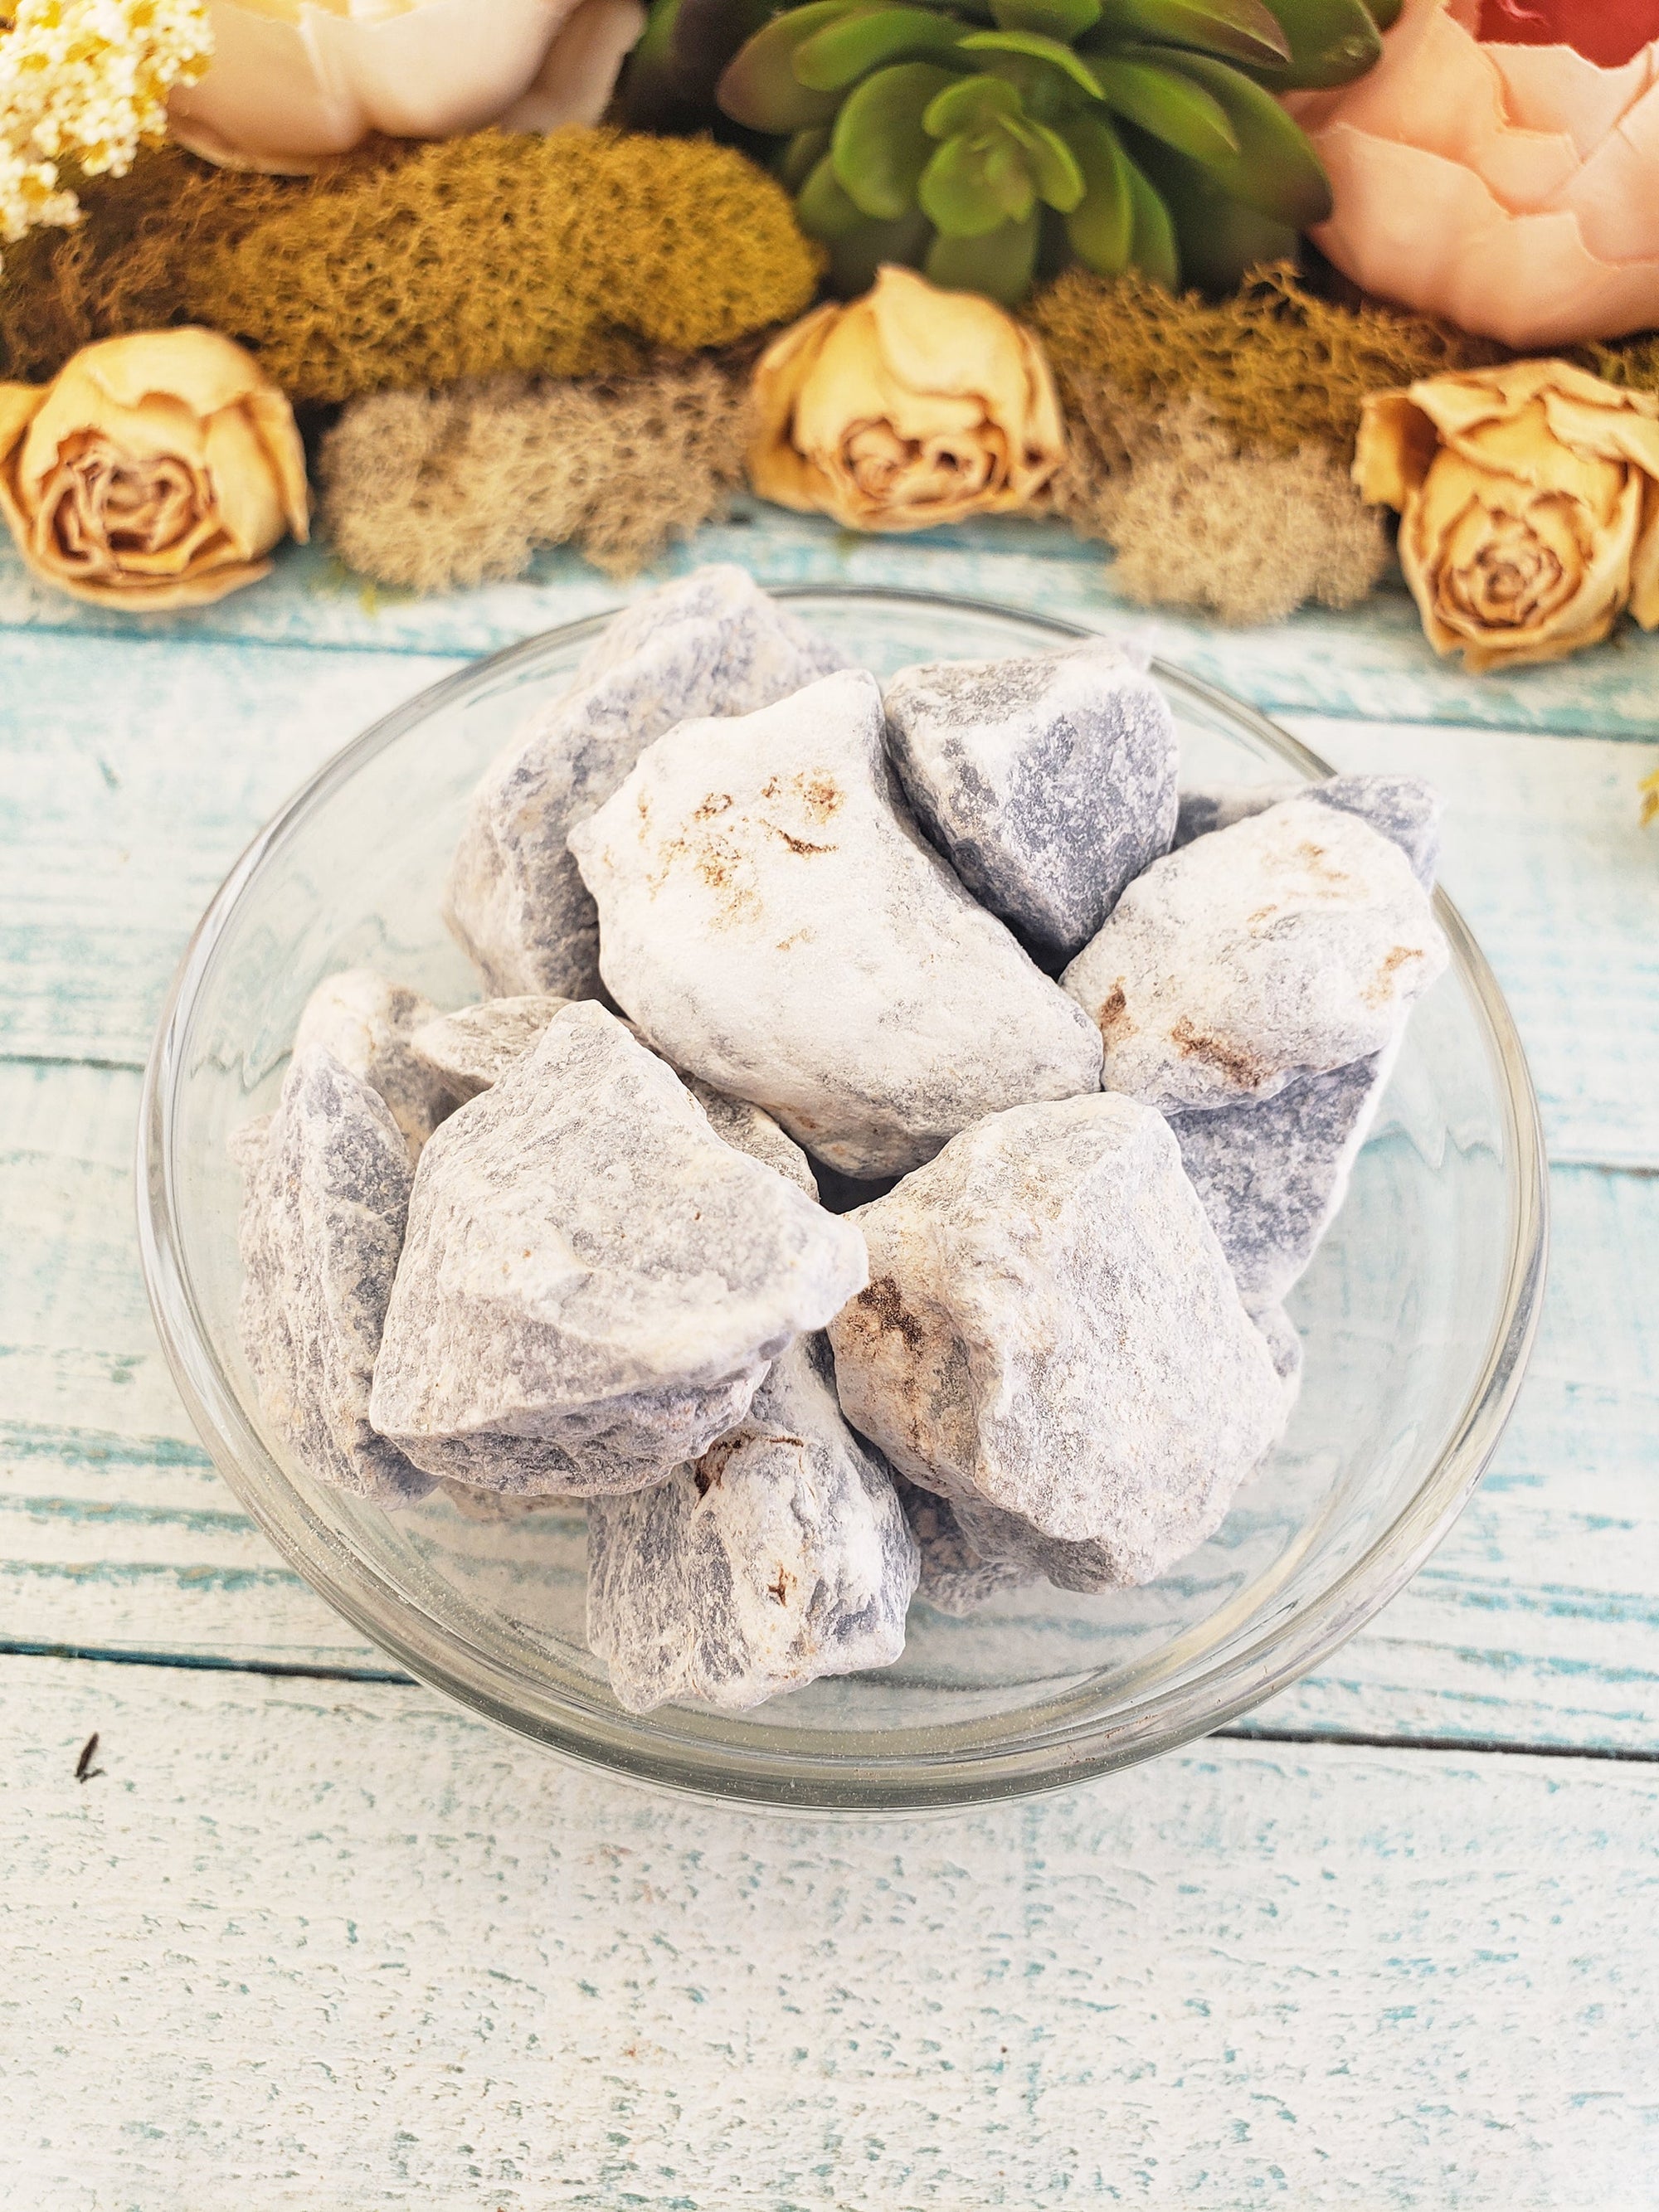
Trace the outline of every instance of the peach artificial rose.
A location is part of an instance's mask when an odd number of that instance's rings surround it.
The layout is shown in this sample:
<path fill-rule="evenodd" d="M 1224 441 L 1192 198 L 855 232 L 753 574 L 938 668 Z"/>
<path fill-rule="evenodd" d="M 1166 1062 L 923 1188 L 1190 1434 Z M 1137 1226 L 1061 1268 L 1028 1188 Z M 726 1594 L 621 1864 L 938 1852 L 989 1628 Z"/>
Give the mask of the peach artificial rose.
<path fill-rule="evenodd" d="M 215 58 L 200 82 L 173 94 L 168 108 L 170 135 L 191 151 L 227 166 L 299 174 L 349 151 L 373 131 L 435 140 L 495 124 L 508 130 L 545 131 L 564 124 L 596 124 L 605 111 L 623 59 L 645 27 L 641 0 L 210 0 Z"/>
<path fill-rule="evenodd" d="M 1329 259 L 1365 290 L 1525 351 L 1623 334 L 1659 324 L 1659 40 L 1643 46 L 1619 67 L 1601 66 L 1567 44 L 1510 43 L 1492 34 L 1504 15 L 1474 0 L 1407 0 L 1372 71 L 1336 91 L 1290 95 L 1285 102 L 1309 132 L 1331 179 L 1335 211 L 1312 235 Z"/>
<path fill-rule="evenodd" d="M 826 512 L 847 527 L 865 531 L 907 531 L 1030 506 L 1045 489 L 1064 455 L 1062 417 L 1046 360 L 1034 336 L 993 303 L 976 295 L 940 291 L 908 269 L 884 266 L 871 293 L 849 305 L 826 304 L 784 332 L 763 356 L 755 370 L 756 422 L 749 457 L 750 480 L 759 495 L 797 510 Z"/>
<path fill-rule="evenodd" d="M 210 330 L 185 328 L 116 338 L 83 348 L 47 386 L 0 384 L 0 508 L 27 564 L 40 579 L 90 603 L 147 612 L 205 605 L 269 573 L 268 552 L 289 531 L 303 541 L 309 527 L 304 452 L 287 399 L 244 349 Z"/>
<path fill-rule="evenodd" d="M 1443 655 L 1461 648 L 1474 671 L 1554 660 L 1605 638 L 1626 605 L 1644 629 L 1659 627 L 1659 399 L 1617 388 L 1565 362 L 1545 360 L 1443 375 L 1365 399 L 1353 472 L 1364 496 L 1401 510 L 1400 558 L 1431 642 Z"/>

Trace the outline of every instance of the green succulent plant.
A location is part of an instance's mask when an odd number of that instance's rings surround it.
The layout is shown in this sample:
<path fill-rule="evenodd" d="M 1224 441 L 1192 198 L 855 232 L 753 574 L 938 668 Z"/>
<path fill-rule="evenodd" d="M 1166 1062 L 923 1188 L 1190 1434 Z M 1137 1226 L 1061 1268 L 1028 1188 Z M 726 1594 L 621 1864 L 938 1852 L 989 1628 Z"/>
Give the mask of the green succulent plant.
<path fill-rule="evenodd" d="M 935 282 L 1016 303 L 1036 276 L 1077 261 L 1109 277 L 1133 264 L 1164 284 L 1231 289 L 1250 265 L 1293 252 L 1297 234 L 1330 214 L 1330 185 L 1309 140 L 1275 97 L 1282 90 L 1342 84 L 1371 67 L 1402 0 L 950 0 L 951 4 L 879 4 L 879 0 L 806 0 L 751 28 L 717 78 L 717 106 L 731 124 L 784 142 L 775 156 L 805 228 L 829 248 L 836 289 L 860 291 L 884 260 L 919 266 Z M 686 45 L 710 19 L 706 0 L 659 0 L 642 51 L 688 62 Z"/>

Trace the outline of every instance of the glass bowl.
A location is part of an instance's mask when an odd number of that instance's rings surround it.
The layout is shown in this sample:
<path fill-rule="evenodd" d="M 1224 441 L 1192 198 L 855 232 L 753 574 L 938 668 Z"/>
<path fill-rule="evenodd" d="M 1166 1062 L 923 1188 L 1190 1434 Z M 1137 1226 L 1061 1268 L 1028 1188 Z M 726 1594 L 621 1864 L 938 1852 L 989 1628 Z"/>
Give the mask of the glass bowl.
<path fill-rule="evenodd" d="M 1322 1661 L 1407 1582 L 1461 1510 L 1492 1452 L 1517 1389 L 1538 1310 L 1546 1246 L 1544 1161 L 1534 1098 L 1511 1018 L 1483 956 L 1443 896 L 1451 969 L 1419 1006 L 1347 1202 L 1289 1303 L 1305 1343 L 1304 1384 L 1285 1443 L 1215 1536 L 1154 1585 L 1090 1597 L 1039 1588 L 1007 1594 L 966 1621 L 913 1607 L 907 1651 L 893 1668 L 823 1682 L 738 1717 L 676 1705 L 640 1718 L 618 1707 L 583 1638 L 584 1522 L 567 1509 L 481 1520 L 440 1493 L 395 1514 L 318 1485 L 291 1463 L 264 1425 L 237 1332 L 239 1177 L 226 1148 L 232 1130 L 272 1103 L 301 1006 L 316 982 L 343 966 L 368 964 L 452 1006 L 477 995 L 475 977 L 440 921 L 439 896 L 467 797 L 483 767 L 575 664 L 602 618 L 533 639 L 443 681 L 367 731 L 318 774 L 251 845 L 210 905 L 181 964 L 149 1068 L 140 1136 L 142 1256 L 161 1338 L 193 1421 L 223 1476 L 291 1564 L 344 1616 L 421 1680 L 556 1751 L 662 1785 L 753 1802 L 852 1809 L 915 1808 L 1049 1789 L 1150 1756 L 1225 1723 Z M 919 594 L 805 589 L 781 595 L 878 675 L 914 661 L 1046 649 L 1084 633 L 1030 615 Z M 1313 754 L 1255 712 L 1168 667 L 1156 665 L 1179 722 L 1183 781 L 1272 781 L 1329 773 Z"/>

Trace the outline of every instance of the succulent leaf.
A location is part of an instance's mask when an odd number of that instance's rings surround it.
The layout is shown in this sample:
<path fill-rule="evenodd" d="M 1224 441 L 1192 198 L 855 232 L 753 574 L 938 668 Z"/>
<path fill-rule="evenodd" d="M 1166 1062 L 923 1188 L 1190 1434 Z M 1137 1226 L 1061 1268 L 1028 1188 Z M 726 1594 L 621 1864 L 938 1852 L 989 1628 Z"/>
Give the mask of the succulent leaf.
<path fill-rule="evenodd" d="M 1017 87 L 1003 78 L 978 76 L 957 78 L 932 100 L 923 118 L 923 128 L 931 137 L 939 141 L 962 131 L 974 131 L 991 127 L 1000 116 L 1019 114 L 1022 104 Z"/>
<path fill-rule="evenodd" d="M 1006 30 L 1026 30 L 1065 41 L 1074 40 L 1093 27 L 1100 19 L 1103 0 L 991 0 L 992 15 L 998 27 Z"/>
<path fill-rule="evenodd" d="M 1054 40 L 1030 32 L 975 32 L 961 39 L 960 46 L 966 52 L 1014 55 L 1051 64 L 1089 95 L 1097 99 L 1103 96 L 1098 78 L 1072 49 Z"/>
<path fill-rule="evenodd" d="M 977 291 L 1011 307 L 1017 304 L 1029 289 L 1035 270 L 1040 233 L 1039 221 L 1035 211 L 1022 223 L 1010 223 L 971 238 L 939 234 L 929 247 L 924 266 L 929 279 L 944 289 Z"/>
<path fill-rule="evenodd" d="M 1310 140 L 1271 94 L 1227 64 L 1199 54 L 1165 50 L 1170 65 L 1209 93 L 1225 112 L 1237 143 L 1237 151 L 1203 159 L 1201 166 L 1212 188 L 1282 226 L 1302 231 L 1327 220 L 1333 208 L 1330 182 Z M 1182 238 L 1182 258 L 1188 259 L 1184 233 Z"/>
<path fill-rule="evenodd" d="M 1290 59 L 1291 47 L 1279 22 L 1261 0 L 1103 0 L 1101 21 L 1085 52 L 1102 42 L 1146 41 L 1192 47 L 1243 63 L 1270 67 Z"/>
<path fill-rule="evenodd" d="M 1176 69 L 1143 59 L 1116 56 L 1098 60 L 1095 65 L 1107 106 L 1147 132 L 1198 161 L 1212 161 L 1239 154 L 1240 142 L 1225 110 L 1206 90 Z M 1136 56 L 1153 50 L 1135 49 Z"/>
<path fill-rule="evenodd" d="M 961 40 L 963 27 L 951 18 L 923 7 L 874 8 L 846 16 L 817 32 L 793 52 L 793 70 L 799 84 L 822 94 L 840 92 L 874 69 L 905 58 L 951 52 Z"/>
<path fill-rule="evenodd" d="M 817 126 L 795 132 L 787 141 L 774 165 L 776 174 L 787 189 L 797 193 L 822 156 L 830 150 L 832 133 L 828 127 Z"/>
<path fill-rule="evenodd" d="M 1142 170 L 1127 156 L 1135 222 L 1130 253 L 1131 263 L 1173 293 L 1184 278 L 1176 230 L 1168 207 Z"/>
<path fill-rule="evenodd" d="M 1393 27 L 1402 11 L 1404 0 L 1366 0 L 1370 12 L 1380 32 L 1385 32 Z"/>
<path fill-rule="evenodd" d="M 1038 197 L 1061 214 L 1068 214 L 1078 206 L 1085 193 L 1084 174 L 1072 148 L 1060 133 L 1042 124 L 1024 118 L 1010 121 L 1004 126 L 1018 140 L 1024 151 L 1026 167 Z"/>
<path fill-rule="evenodd" d="M 1066 236 L 1078 259 L 1103 276 L 1117 276 L 1129 265 L 1133 239 L 1135 207 L 1128 175 L 1129 164 L 1115 133 L 1103 118 L 1087 113 L 1073 118 L 1066 127 L 1066 137 L 1085 180 L 1085 195 L 1067 218 Z"/>
<path fill-rule="evenodd" d="M 715 94 L 720 109 L 733 120 L 753 130 L 784 134 L 832 122 L 841 102 L 836 94 L 808 89 L 794 74 L 793 61 L 798 49 L 829 25 L 851 15 L 874 12 L 852 5 L 852 0 L 808 0 L 808 3 L 776 17 L 745 42 L 722 73 Z"/>
<path fill-rule="evenodd" d="M 920 209 L 912 209 L 905 216 L 892 223 L 866 221 L 826 243 L 830 258 L 830 284 L 840 297 L 853 298 L 869 289 L 883 264 L 895 263 L 914 267 L 921 266 L 935 232 Z"/>
<path fill-rule="evenodd" d="M 939 144 L 918 182 L 918 204 L 940 232 L 948 236 L 965 238 L 984 235 L 1008 220 L 994 179 L 988 174 L 987 148 L 981 139 L 961 133 Z"/>
<path fill-rule="evenodd" d="M 811 236 L 828 241 L 855 231 L 866 218 L 847 194 L 835 173 L 832 158 L 827 154 L 817 161 L 804 183 L 796 201 L 796 211 L 802 228 Z"/>
<path fill-rule="evenodd" d="M 1296 88 L 1327 88 L 1347 83 L 1372 67 L 1382 53 L 1381 30 L 1364 0 L 1275 0 L 1276 13 L 1291 49 L 1286 62 L 1253 66 L 1253 74 L 1278 92 Z"/>
<path fill-rule="evenodd" d="M 917 185 L 933 150 L 934 138 L 923 125 L 940 99 L 953 88 L 976 81 L 959 79 L 937 64 L 907 61 L 878 71 L 858 85 L 842 105 L 833 131 L 833 167 L 842 188 L 866 218 L 896 222 L 915 204 Z"/>

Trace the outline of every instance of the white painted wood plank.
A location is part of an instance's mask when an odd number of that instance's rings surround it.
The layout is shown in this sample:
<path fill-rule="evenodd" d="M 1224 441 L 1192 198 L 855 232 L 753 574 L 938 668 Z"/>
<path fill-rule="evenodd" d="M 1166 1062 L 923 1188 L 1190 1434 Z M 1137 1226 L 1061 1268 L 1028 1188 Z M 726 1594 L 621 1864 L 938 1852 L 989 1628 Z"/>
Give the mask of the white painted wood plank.
<path fill-rule="evenodd" d="M 212 1474 L 177 1403 L 149 1321 L 131 1237 L 131 1140 L 138 1079 L 125 1071 L 0 1066 L 0 1212 L 9 1237 L 0 1301 L 0 1642 L 292 1664 L 385 1665 L 281 1565 Z M 1653 1480 L 1659 1417 L 1659 1178 L 1565 1170 L 1555 1175 L 1555 1262 L 1540 1342 L 1522 1401 L 1489 1480 L 1434 1560 L 1379 1620 L 1262 1717 L 1273 1727 L 1659 1749 L 1659 1498 Z"/>
<path fill-rule="evenodd" d="M 202 909 L 246 842 L 296 786 L 367 724 L 451 669 L 453 662 L 407 655 L 247 651 L 223 647 L 0 635 L 0 1052 L 142 1063 L 173 969 Z"/>
<path fill-rule="evenodd" d="M 1659 827 L 1641 827 L 1637 781 L 1659 769 L 1659 750 L 1483 732 L 1341 722 L 1294 715 L 1286 724 L 1342 769 L 1403 772 L 1425 776 L 1445 797 L 1443 880 L 1493 966 L 1519 1026 L 1539 1096 L 1551 1159 L 1659 1168 Z"/>
<path fill-rule="evenodd" d="M 1160 652 L 1265 708 L 1551 732 L 1651 738 L 1659 727 L 1659 640 L 1628 631 L 1616 641 L 1555 667 L 1472 677 L 1434 655 L 1423 639 L 1416 611 L 1400 584 L 1346 613 L 1306 609 L 1284 624 L 1230 631 L 1202 616 L 1162 612 L 1152 617 L 1114 592 L 1104 549 L 1079 543 L 1063 525 L 1006 519 L 908 538 L 856 537 L 827 522 L 743 500 L 730 525 L 708 530 L 663 562 L 658 577 L 710 560 L 737 560 L 768 583 L 852 584 L 951 593 L 1021 605 L 1097 629 L 1152 625 Z M 614 603 L 653 580 L 620 588 L 569 553 L 547 554 L 525 581 L 428 598 L 380 591 L 348 574 L 321 547 L 285 549 L 270 580 L 208 609 L 174 617 L 135 618 L 86 608 L 31 583 L 9 545 L 0 546 L 0 627 L 105 637 L 142 634 L 177 641 L 210 639 L 475 655 Z"/>
<path fill-rule="evenodd" d="M 796 2208 L 1031 2207 L 1066 2199 L 1222 2211 L 1254 2203 L 1637 2212 L 1658 2202 L 1651 1992 L 1659 1771 L 1649 1765 L 1212 1744 L 1056 1799 L 920 1822 L 786 1820 L 670 1800 L 572 1771 L 410 1689 L 349 1689 L 16 1660 L 0 1662 L 0 1896 L 9 1968 L 0 1993 L 0 2203 L 21 2212 L 157 2212 L 168 2206 L 543 2212 L 550 2205 L 635 2205 L 653 2212 L 796 2212 Z M 76 1754 L 95 1729 L 101 1776 L 77 1785 Z"/>

